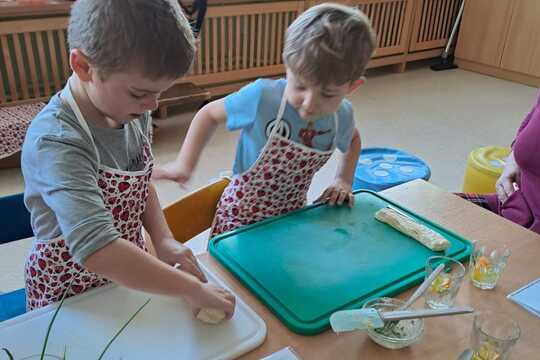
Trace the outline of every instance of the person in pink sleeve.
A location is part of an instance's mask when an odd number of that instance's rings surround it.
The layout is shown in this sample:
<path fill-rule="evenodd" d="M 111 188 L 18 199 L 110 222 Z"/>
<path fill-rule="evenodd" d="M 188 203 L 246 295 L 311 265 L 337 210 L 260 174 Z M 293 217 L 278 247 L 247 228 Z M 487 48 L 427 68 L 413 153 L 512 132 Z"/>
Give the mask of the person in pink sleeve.
<path fill-rule="evenodd" d="M 535 232 L 540 234 L 540 94 L 534 107 L 523 121 L 512 144 L 512 150 L 507 160 L 502 174 L 496 183 L 496 193 L 484 195 L 476 194 L 457 194 Z"/>

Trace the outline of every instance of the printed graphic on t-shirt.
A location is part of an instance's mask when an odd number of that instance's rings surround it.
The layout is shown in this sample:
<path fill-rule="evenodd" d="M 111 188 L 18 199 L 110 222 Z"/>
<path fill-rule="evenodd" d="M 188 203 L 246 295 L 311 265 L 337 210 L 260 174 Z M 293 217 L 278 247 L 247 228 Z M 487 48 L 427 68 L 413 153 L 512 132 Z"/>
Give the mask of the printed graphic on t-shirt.
<path fill-rule="evenodd" d="M 307 127 L 303 128 L 300 129 L 299 132 L 298 136 L 301 140 L 304 145 L 308 147 L 313 148 L 313 140 L 316 136 L 320 136 L 328 133 L 331 132 L 331 129 L 319 130 L 315 130 L 314 127 L 313 122 L 307 122 Z"/>
<path fill-rule="evenodd" d="M 277 134 L 287 139 L 291 139 L 291 125 L 286 119 L 282 118 L 277 131 Z M 267 123 L 265 130 L 265 134 L 267 139 L 268 139 L 274 128 L 276 121 L 276 119 L 273 120 Z"/>

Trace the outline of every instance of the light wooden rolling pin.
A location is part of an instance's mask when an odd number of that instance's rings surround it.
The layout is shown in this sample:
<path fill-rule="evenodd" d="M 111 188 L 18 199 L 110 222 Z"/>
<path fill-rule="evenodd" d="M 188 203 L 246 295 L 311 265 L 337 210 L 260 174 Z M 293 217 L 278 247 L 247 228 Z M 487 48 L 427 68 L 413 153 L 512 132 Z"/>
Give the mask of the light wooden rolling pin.
<path fill-rule="evenodd" d="M 446 249 L 450 246 L 450 242 L 440 234 L 429 228 L 424 225 L 418 223 L 411 218 L 400 212 L 392 208 L 387 207 L 380 210 L 375 213 L 375 217 L 377 220 L 387 224 L 404 234 L 415 239 L 425 246 L 434 251 L 441 251 Z"/>

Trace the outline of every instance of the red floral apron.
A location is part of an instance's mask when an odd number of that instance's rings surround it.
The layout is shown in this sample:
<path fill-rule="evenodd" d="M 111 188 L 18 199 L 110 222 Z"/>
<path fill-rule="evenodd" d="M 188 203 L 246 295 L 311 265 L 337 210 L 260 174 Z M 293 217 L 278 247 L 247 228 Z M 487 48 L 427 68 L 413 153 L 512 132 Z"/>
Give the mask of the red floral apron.
<path fill-rule="evenodd" d="M 329 159 L 335 147 L 335 136 L 330 150 L 322 151 L 305 146 L 283 137 L 277 132 L 287 103 L 284 93 L 276 120 L 271 133 L 256 162 L 244 173 L 233 176 L 230 183 L 225 189 L 218 204 L 211 234 L 212 236 L 274 216 L 281 215 L 305 206 L 307 199 L 307 194 L 314 175 Z M 338 123 L 334 114 L 336 133 Z"/>
<path fill-rule="evenodd" d="M 108 280 L 97 274 L 89 272 L 81 265 L 73 261 L 63 237 L 50 240 L 36 239 L 26 262 L 25 275 L 27 302 L 27 309 L 32 310 L 59 301 L 65 291 L 71 296 L 108 283 Z M 149 191 L 149 184 L 153 160 L 148 139 L 145 139 L 144 151 L 144 169 L 140 171 L 123 171 L 107 167 L 100 164 L 99 153 L 94 143 L 99 165 L 98 185 L 102 192 L 106 208 L 112 214 L 114 226 L 121 234 L 122 238 L 128 240 L 146 251 L 145 241 L 142 234 L 142 220 Z M 92 139 L 92 134 L 73 97 L 68 84 L 65 99 L 74 112 L 79 122 Z M 125 126 L 136 126 L 141 132 L 145 136 L 140 123 L 131 122 Z M 70 290 L 67 287 L 74 277 Z"/>

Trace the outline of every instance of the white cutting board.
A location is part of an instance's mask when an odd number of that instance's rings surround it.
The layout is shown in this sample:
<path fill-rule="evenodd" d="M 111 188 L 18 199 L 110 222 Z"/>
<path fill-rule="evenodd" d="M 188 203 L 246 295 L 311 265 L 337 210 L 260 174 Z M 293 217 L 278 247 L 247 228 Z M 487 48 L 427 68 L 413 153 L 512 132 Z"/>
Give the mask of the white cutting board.
<path fill-rule="evenodd" d="M 114 342 L 103 359 L 176 359 L 203 360 L 232 359 L 257 347 L 264 341 L 266 334 L 266 326 L 263 320 L 241 300 L 237 296 L 236 309 L 233 318 L 218 325 L 204 324 L 194 318 L 192 308 L 183 300 L 169 297 L 152 295 L 114 285 L 104 286 L 66 300 L 56 319 L 51 332 L 47 353 L 62 356 L 66 347 L 68 360 L 75 359 L 80 360 L 89 359 L 96 360 L 108 342 L 116 332 L 148 298 L 152 298 L 151 302 L 144 308 Z M 8 348 L 17 359 L 41 353 L 42 343 L 49 323 L 57 306 L 51 305 L 43 308 L 0 323 L 0 347 Z M 225 286 L 215 275 L 204 269 L 210 282 Z"/>

